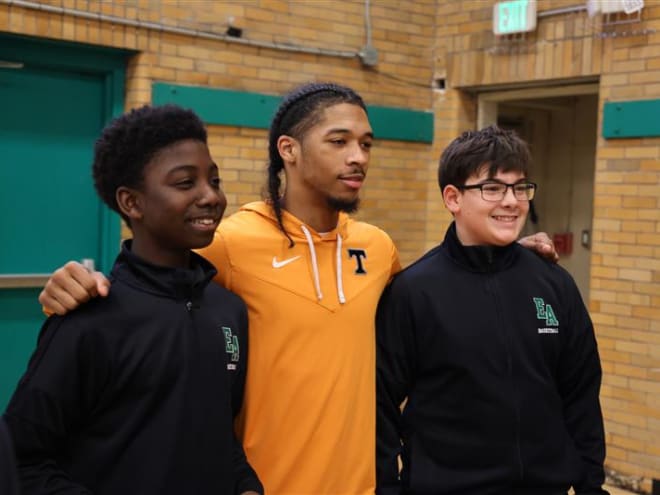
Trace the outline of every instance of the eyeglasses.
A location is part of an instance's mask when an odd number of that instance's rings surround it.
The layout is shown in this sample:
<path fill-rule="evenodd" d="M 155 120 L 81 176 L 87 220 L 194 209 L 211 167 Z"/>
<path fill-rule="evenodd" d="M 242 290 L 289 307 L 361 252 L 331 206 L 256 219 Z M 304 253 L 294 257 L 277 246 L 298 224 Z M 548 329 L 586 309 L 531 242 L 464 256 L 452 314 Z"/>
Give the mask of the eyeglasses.
<path fill-rule="evenodd" d="M 455 186 L 461 190 L 480 189 L 482 198 L 487 201 L 500 201 L 504 199 L 508 188 L 511 188 L 516 199 L 522 201 L 528 201 L 533 199 L 537 188 L 537 184 L 532 182 L 520 182 L 512 184 L 508 184 L 499 182 L 487 182 L 478 184 L 458 186 Z"/>

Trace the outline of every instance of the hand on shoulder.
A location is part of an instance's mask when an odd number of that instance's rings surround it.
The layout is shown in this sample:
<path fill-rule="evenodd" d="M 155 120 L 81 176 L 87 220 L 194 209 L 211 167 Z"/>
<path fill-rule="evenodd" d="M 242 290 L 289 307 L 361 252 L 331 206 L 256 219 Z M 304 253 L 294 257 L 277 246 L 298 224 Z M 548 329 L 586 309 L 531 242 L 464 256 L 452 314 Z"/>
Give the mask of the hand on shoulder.
<path fill-rule="evenodd" d="M 518 242 L 525 248 L 530 249 L 546 259 L 555 263 L 559 261 L 559 256 L 550 237 L 544 232 L 540 232 L 535 234 L 521 238 Z"/>
<path fill-rule="evenodd" d="M 59 315 L 63 315 L 79 306 L 90 299 L 97 296 L 106 297 L 109 291 L 110 283 L 106 277 L 100 272 L 89 272 L 81 263 L 71 261 L 55 271 L 46 284 L 39 296 L 39 302 L 44 306 L 44 311 L 50 314 L 55 313 Z"/>

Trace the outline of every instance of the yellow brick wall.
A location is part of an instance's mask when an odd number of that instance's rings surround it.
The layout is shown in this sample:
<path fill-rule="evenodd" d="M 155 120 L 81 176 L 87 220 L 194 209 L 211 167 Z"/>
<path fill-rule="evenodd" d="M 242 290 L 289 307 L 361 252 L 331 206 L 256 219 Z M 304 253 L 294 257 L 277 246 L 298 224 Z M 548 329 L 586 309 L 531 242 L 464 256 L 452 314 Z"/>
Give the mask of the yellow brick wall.
<path fill-rule="evenodd" d="M 604 373 L 601 395 L 608 443 L 607 467 L 625 475 L 641 479 L 641 488 L 650 493 L 652 480 L 660 477 L 660 138 L 606 140 L 599 135 L 597 142 L 591 279 L 590 311 L 595 324 Z M 612 28 L 602 25 L 602 17 L 588 19 L 586 12 L 539 17 L 537 30 L 515 49 L 504 49 L 492 33 L 492 0 L 453 1 L 439 0 L 437 18 L 438 39 L 434 70 L 436 77 L 446 77 L 448 89 L 436 94 L 436 150 L 441 149 L 462 129 L 476 127 L 475 94 L 486 89 L 590 80 L 599 81 L 599 131 L 602 127 L 602 110 L 604 102 L 660 97 L 660 1 L 647 1 L 641 22 Z M 542 0 L 538 2 L 539 12 L 583 4 L 575 1 Z M 430 206 L 428 220 L 441 223 L 443 216 Z M 606 30 L 616 31 L 617 36 L 600 37 L 596 34 Z"/>
<path fill-rule="evenodd" d="M 150 102 L 152 82 L 159 81 L 258 92 L 280 95 L 302 82 L 332 80 L 351 86 L 363 96 L 368 104 L 391 106 L 420 110 L 432 110 L 433 101 L 430 89 L 434 28 L 435 0 L 418 0 L 414 2 L 386 1 L 372 2 L 371 13 L 372 39 L 379 52 L 377 69 L 364 69 L 358 59 L 289 52 L 206 39 L 186 34 L 172 34 L 144 27 L 127 27 L 110 21 L 77 18 L 65 13 L 50 13 L 0 2 L 0 31 L 129 49 L 139 51 L 129 62 L 126 85 L 126 109 Z M 230 16 L 234 26 L 241 28 L 245 39 L 351 52 L 357 52 L 366 42 L 363 0 L 319 1 L 254 0 L 226 1 L 194 0 L 138 0 L 128 1 L 46 0 L 40 4 L 224 35 Z M 359 217 L 387 229 L 400 248 L 403 262 L 407 264 L 420 255 L 426 246 L 426 211 L 427 171 L 431 145 L 383 141 L 376 144 Z M 211 153 L 220 166 L 229 203 L 228 214 L 234 212 L 240 204 L 260 198 L 265 177 L 267 132 L 263 131 L 212 126 L 210 130 Z"/>

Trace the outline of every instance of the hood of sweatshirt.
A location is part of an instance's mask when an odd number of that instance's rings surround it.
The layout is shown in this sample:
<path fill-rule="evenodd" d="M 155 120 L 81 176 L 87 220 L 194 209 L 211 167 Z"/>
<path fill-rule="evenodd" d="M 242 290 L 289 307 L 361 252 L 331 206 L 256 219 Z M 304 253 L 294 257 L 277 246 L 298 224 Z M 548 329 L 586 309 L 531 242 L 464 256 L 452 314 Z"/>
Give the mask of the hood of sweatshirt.
<path fill-rule="evenodd" d="M 318 232 L 286 210 L 282 210 L 282 224 L 293 241 L 297 244 L 302 243 L 308 247 L 315 290 L 318 301 L 322 301 L 324 296 L 321 286 L 321 273 L 317 251 L 324 245 L 335 243 L 335 273 L 337 297 L 340 304 L 345 304 L 346 300 L 344 293 L 344 287 L 342 274 L 343 268 L 342 246 L 349 237 L 349 224 L 353 220 L 345 213 L 340 211 L 337 226 L 328 232 Z M 272 224 L 277 230 L 281 231 L 274 211 L 271 205 L 263 201 L 257 201 L 242 206 L 239 211 L 256 213 Z M 273 257 L 273 266 L 277 267 L 291 259 L 280 261 Z M 282 240 L 289 242 L 285 234 L 281 232 Z"/>

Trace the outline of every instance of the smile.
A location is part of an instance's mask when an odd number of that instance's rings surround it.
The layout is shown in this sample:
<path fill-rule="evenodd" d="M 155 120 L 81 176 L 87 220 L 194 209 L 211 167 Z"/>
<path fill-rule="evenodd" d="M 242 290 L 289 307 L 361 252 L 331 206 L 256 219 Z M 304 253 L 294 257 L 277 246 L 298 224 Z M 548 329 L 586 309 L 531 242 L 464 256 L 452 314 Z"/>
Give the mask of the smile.
<path fill-rule="evenodd" d="M 498 221 L 509 222 L 513 222 L 517 220 L 519 216 L 515 215 L 516 216 L 508 215 L 507 216 L 501 215 L 493 215 L 492 218 Z"/>
<path fill-rule="evenodd" d="M 192 225 L 197 229 L 205 231 L 212 230 L 216 228 L 219 223 L 219 219 L 212 217 L 200 217 L 189 220 Z"/>

